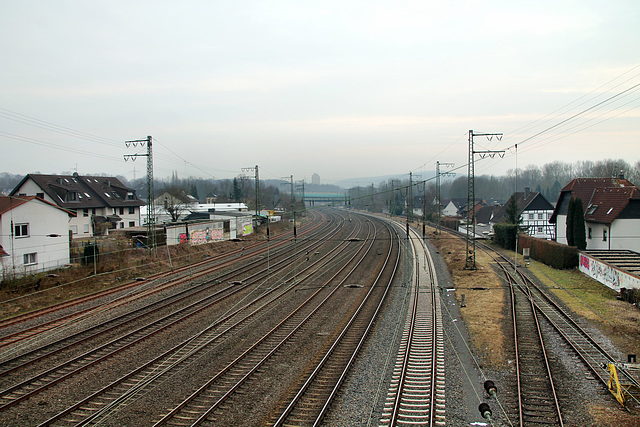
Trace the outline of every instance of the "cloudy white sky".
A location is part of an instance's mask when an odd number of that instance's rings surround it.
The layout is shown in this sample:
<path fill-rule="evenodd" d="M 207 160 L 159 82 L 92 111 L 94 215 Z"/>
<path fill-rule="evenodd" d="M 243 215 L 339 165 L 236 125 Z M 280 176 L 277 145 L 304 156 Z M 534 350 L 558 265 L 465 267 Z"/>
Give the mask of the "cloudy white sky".
<path fill-rule="evenodd" d="M 146 171 L 145 159 L 124 163 L 125 140 L 154 137 L 155 177 L 168 177 L 175 169 L 179 176 L 234 177 L 245 167 L 259 165 L 263 179 L 294 175 L 295 179 L 308 179 L 317 171 L 325 184 L 348 178 L 433 170 L 435 161 L 467 164 L 468 132 L 505 133 L 501 141 L 475 137 L 476 149 L 506 149 L 506 157 L 477 163 L 476 173 L 502 174 L 516 166 L 515 143 L 518 166 L 550 162 L 623 158 L 632 163 L 640 159 L 640 4 L 637 0 L 445 1 L 293 1 L 160 1 L 2 0 L 0 4 L 0 142 L 2 149 L 1 171 L 23 174 L 31 172 L 58 173 L 77 170 L 80 174 L 102 173 L 141 177 Z"/>

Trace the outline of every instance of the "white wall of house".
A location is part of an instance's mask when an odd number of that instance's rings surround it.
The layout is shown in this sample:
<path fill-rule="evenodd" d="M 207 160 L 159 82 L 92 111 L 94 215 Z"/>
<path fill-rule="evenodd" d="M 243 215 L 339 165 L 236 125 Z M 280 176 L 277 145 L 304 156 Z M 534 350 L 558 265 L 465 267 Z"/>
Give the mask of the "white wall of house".
<path fill-rule="evenodd" d="M 528 210 L 522 212 L 521 216 L 522 218 L 522 225 L 528 227 L 527 234 L 534 237 L 544 239 L 551 239 L 554 237 L 553 230 L 553 224 L 548 223 L 548 219 L 552 216 L 553 210 Z"/>
<path fill-rule="evenodd" d="M 567 215 L 556 215 L 556 242 L 567 245 L 566 230 L 566 223 Z M 589 245 L 589 241 L 587 241 L 587 248 L 590 249 Z"/>
<path fill-rule="evenodd" d="M 640 252 L 640 219 L 617 219 L 612 222 L 611 227 L 607 224 L 593 223 L 586 222 L 587 246 L 587 250 L 594 250 L 598 249 L 603 250 L 625 249 Z"/>
<path fill-rule="evenodd" d="M 447 216 L 457 216 L 458 214 L 458 209 L 454 203 L 453 202 L 449 202 L 442 210 L 442 215 Z"/>
<path fill-rule="evenodd" d="M 134 227 L 141 225 L 140 218 L 140 208 L 136 206 L 130 206 L 132 207 L 124 206 L 126 207 L 106 208 L 105 207 L 105 211 L 107 211 L 106 215 L 117 215 L 122 219 L 117 224 L 116 229 Z"/>
<path fill-rule="evenodd" d="M 19 275 L 61 267 L 70 262 L 69 253 L 69 214 L 55 207 L 36 200 L 32 200 L 14 208 L 1 216 L 0 223 L 0 231 L 3 249 L 11 255 L 0 258 L 0 264 L 3 274 L 14 274 Z M 16 236 L 11 224 L 15 225 L 26 225 L 27 236 Z M 49 235 L 57 235 L 60 237 L 49 237 Z"/>

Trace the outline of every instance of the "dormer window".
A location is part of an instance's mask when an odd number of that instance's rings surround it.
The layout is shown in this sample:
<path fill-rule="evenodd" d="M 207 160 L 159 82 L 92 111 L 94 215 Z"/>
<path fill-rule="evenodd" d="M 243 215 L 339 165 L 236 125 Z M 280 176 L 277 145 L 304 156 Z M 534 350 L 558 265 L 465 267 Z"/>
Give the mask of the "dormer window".
<path fill-rule="evenodd" d="M 73 202 L 78 201 L 78 193 L 74 192 L 69 192 L 67 193 L 66 194 L 66 202 Z"/>
<path fill-rule="evenodd" d="M 598 206 L 599 205 L 590 205 L 587 209 L 587 214 L 591 215 L 592 214 L 597 210 Z"/>
<path fill-rule="evenodd" d="M 127 192 L 126 200 L 135 200 L 135 194 L 132 192 Z"/>

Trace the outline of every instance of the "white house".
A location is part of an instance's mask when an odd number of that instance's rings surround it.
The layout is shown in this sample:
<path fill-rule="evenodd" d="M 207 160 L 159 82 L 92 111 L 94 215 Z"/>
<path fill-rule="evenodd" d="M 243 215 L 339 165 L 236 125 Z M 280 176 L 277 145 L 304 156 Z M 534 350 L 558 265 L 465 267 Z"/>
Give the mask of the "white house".
<path fill-rule="evenodd" d="M 35 196 L 78 214 L 69 222 L 68 227 L 76 238 L 87 237 L 104 234 L 110 229 L 140 226 L 140 206 L 145 204 L 136 195 L 135 190 L 125 187 L 116 177 L 81 176 L 76 173 L 72 175 L 52 175 L 28 174 L 9 195 L 14 196 Z"/>
<path fill-rule="evenodd" d="M 533 237 L 551 240 L 555 239 L 555 228 L 549 221 L 553 212 L 553 207 L 540 192 L 531 192 L 527 186 L 523 192 L 515 192 L 509 199 L 492 218 L 491 225 L 505 221 L 507 211 L 514 198 L 515 198 L 518 213 L 521 219 L 521 227 L 526 228 L 526 233 Z"/>
<path fill-rule="evenodd" d="M 70 262 L 69 237 L 69 219 L 76 217 L 73 212 L 59 207 L 54 204 L 33 196 L 15 197 L 0 197 L 0 245 L 6 255 L 0 257 L 0 268 L 3 277 L 9 275 L 13 277 L 39 271 L 43 271 L 61 267 Z"/>
<path fill-rule="evenodd" d="M 558 243 L 567 244 L 566 229 L 568 206 L 572 197 L 580 198 L 584 209 L 585 229 L 587 237 L 587 250 L 602 250 L 625 249 L 640 252 L 640 189 L 622 176 L 616 178 L 578 178 L 573 180 L 562 189 L 550 222 L 556 223 Z"/>

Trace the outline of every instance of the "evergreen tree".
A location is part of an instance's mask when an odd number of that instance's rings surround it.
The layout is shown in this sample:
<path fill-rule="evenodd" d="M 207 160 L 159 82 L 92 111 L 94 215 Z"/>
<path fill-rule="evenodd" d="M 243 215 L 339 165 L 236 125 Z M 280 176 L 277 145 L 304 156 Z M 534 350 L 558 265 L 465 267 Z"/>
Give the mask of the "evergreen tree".
<path fill-rule="evenodd" d="M 233 178 L 233 190 L 232 197 L 236 202 L 240 202 L 242 198 L 242 190 L 239 185 L 237 178 Z"/>
<path fill-rule="evenodd" d="M 576 247 L 581 250 L 585 250 L 587 245 L 586 238 L 585 224 L 584 217 L 584 212 L 581 198 L 576 198 L 574 203 L 573 220 L 573 242 Z"/>
<path fill-rule="evenodd" d="M 574 229 L 573 225 L 575 216 L 575 210 L 576 204 L 574 198 L 571 198 L 569 202 L 566 224 L 566 232 L 567 244 L 570 246 L 574 246 Z"/>
<path fill-rule="evenodd" d="M 513 224 L 519 224 L 523 221 L 518 211 L 515 192 L 511 198 L 509 204 L 506 211 L 506 223 Z"/>

